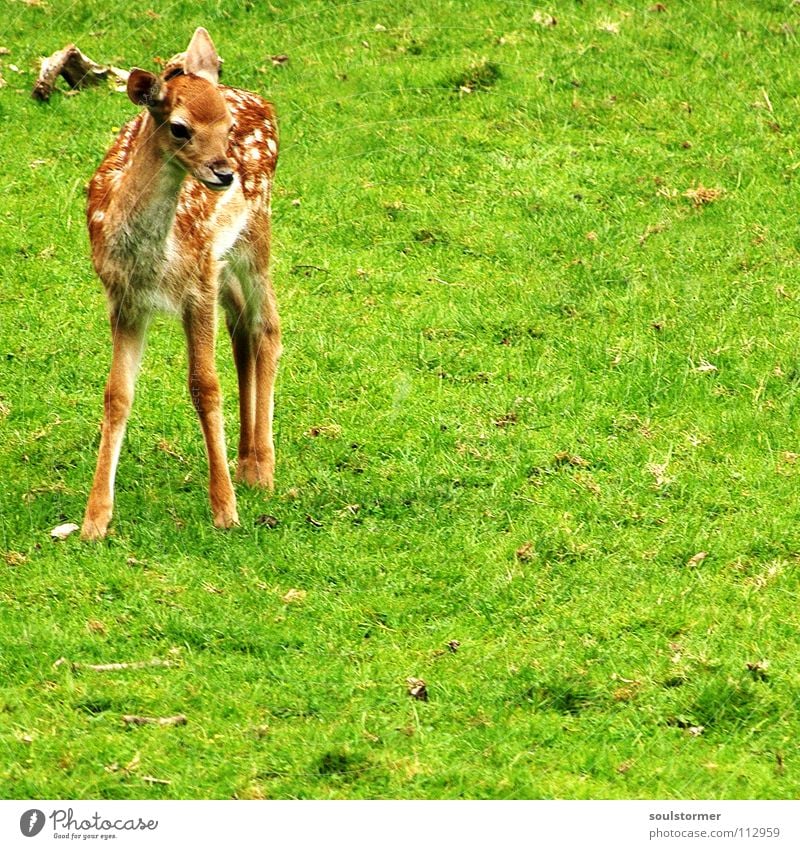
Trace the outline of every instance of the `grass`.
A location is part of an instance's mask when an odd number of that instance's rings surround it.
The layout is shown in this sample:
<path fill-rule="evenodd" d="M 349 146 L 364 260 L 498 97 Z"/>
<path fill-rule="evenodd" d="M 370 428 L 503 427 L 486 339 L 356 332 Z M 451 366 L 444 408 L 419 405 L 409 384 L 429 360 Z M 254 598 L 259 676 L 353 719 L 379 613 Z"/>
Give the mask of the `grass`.
<path fill-rule="evenodd" d="M 798 593 L 800 447 L 798 412 L 800 314 L 796 62 L 800 9 L 787 3 L 554 3 L 538 12 L 529 4 L 466 0 L 264 3 L 173 2 L 152 17 L 149 3 L 29 4 L 6 0 L 0 37 L 3 90 L 0 339 L 0 795 L 7 798 L 451 798 L 796 798 L 800 791 Z M 92 275 L 83 218 L 83 188 L 119 125 L 136 111 L 124 96 L 101 87 L 40 105 L 29 99 L 38 57 L 73 41 L 99 62 L 146 66 L 181 49 L 200 22 L 209 28 L 224 59 L 226 82 L 266 93 L 278 108 L 283 142 L 274 202 L 274 277 L 286 336 L 277 403 L 278 484 L 274 498 L 240 490 L 241 529 L 222 534 L 210 526 L 202 439 L 185 391 L 182 332 L 166 318 L 154 324 L 119 470 L 113 535 L 102 545 L 50 541 L 53 525 L 80 520 L 93 469 L 109 346 L 102 289 Z M 225 341 L 219 342 L 229 446 L 236 440 L 235 376 Z M 186 726 L 126 728 L 122 715 L 169 716 L 182 713 Z M 85 665 L 154 658 L 173 665 L 96 673 Z M 410 697 L 408 677 L 425 679 L 428 701 Z"/>

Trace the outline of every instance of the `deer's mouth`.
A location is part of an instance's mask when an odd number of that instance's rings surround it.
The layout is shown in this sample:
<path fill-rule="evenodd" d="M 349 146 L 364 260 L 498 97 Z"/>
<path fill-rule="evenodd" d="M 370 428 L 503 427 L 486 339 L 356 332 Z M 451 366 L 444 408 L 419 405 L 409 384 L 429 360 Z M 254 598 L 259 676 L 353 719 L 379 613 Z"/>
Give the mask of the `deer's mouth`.
<path fill-rule="evenodd" d="M 235 176 L 234 172 L 227 165 L 215 168 L 205 166 L 193 170 L 193 176 L 206 187 L 214 191 L 223 191 L 228 188 L 233 184 Z"/>
<path fill-rule="evenodd" d="M 199 178 L 197 178 L 199 182 L 203 184 L 207 188 L 213 191 L 220 192 L 224 191 L 230 187 L 229 183 L 228 185 L 219 182 L 214 182 Z"/>

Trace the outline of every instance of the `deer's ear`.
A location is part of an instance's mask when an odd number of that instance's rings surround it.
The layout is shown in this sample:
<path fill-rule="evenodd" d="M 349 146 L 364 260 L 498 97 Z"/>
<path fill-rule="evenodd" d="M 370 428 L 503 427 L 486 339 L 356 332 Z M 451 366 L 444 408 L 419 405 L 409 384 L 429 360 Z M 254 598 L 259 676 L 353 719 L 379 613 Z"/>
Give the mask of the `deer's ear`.
<path fill-rule="evenodd" d="M 130 72 L 127 83 L 127 93 L 132 102 L 141 106 L 152 107 L 162 100 L 161 82 L 154 74 L 134 67 Z"/>
<path fill-rule="evenodd" d="M 206 29 L 198 26 L 187 48 L 184 65 L 185 72 L 203 78 L 216 85 L 219 80 L 219 58 L 214 45 Z"/>

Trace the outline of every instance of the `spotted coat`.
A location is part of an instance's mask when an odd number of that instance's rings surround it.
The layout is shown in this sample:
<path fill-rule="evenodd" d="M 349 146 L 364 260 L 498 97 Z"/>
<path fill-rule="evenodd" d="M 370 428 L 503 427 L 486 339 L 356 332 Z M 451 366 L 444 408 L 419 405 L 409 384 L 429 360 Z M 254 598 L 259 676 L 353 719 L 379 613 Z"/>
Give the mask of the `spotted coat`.
<path fill-rule="evenodd" d="M 242 291 L 241 281 L 229 272 L 253 263 L 252 223 L 255 218 L 266 232 L 261 241 L 268 246 L 272 180 L 278 157 L 277 127 L 273 105 L 256 94 L 228 86 L 218 86 L 234 123 L 229 139 L 227 156 L 234 173 L 233 185 L 224 192 L 216 192 L 191 177 L 177 176 L 181 183 L 178 193 L 164 193 L 168 199 L 162 208 L 153 209 L 144 234 L 114 214 L 113 203 L 138 151 L 153 131 L 153 119 L 145 110 L 124 125 L 89 184 L 87 218 L 94 265 L 106 288 L 112 312 L 118 310 L 133 317 L 159 309 L 180 314 L 201 280 L 221 278 L 220 295 L 230 294 L 241 305 L 259 293 Z M 169 172 L 159 162 L 154 169 Z"/>

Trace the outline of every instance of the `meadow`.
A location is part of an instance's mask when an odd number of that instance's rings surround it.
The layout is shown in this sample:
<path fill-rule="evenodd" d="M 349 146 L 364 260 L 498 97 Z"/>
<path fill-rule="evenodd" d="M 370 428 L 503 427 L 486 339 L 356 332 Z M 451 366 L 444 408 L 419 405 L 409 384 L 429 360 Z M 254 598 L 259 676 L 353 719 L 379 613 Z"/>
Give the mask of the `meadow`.
<path fill-rule="evenodd" d="M 800 790 L 800 610 L 798 606 L 800 443 L 800 224 L 798 220 L 800 7 L 790 2 L 521 2 L 484 0 L 73 2 L 1 0 L 0 158 L 4 176 L 0 210 L 0 794 L 4 798 L 796 798 Z M 137 111 L 125 96 L 104 85 L 71 95 L 63 82 L 48 104 L 30 98 L 39 58 L 73 42 L 96 61 L 149 68 L 183 48 L 197 25 L 207 26 L 225 63 L 224 82 L 266 95 L 277 107 L 282 143 L 273 203 L 273 276 L 285 333 L 276 404 L 277 473 L 274 496 L 238 488 L 241 528 L 216 532 L 207 509 L 205 452 L 186 388 L 183 333 L 171 318 L 154 321 L 119 468 L 113 533 L 101 545 L 50 538 L 54 525 L 81 520 L 94 466 L 110 347 L 104 295 L 90 265 L 83 190 L 119 127 Z M 217 343 L 231 461 L 237 426 L 235 371 L 223 328 Z M 134 725 L 128 716 L 187 718 L 181 725 Z"/>

